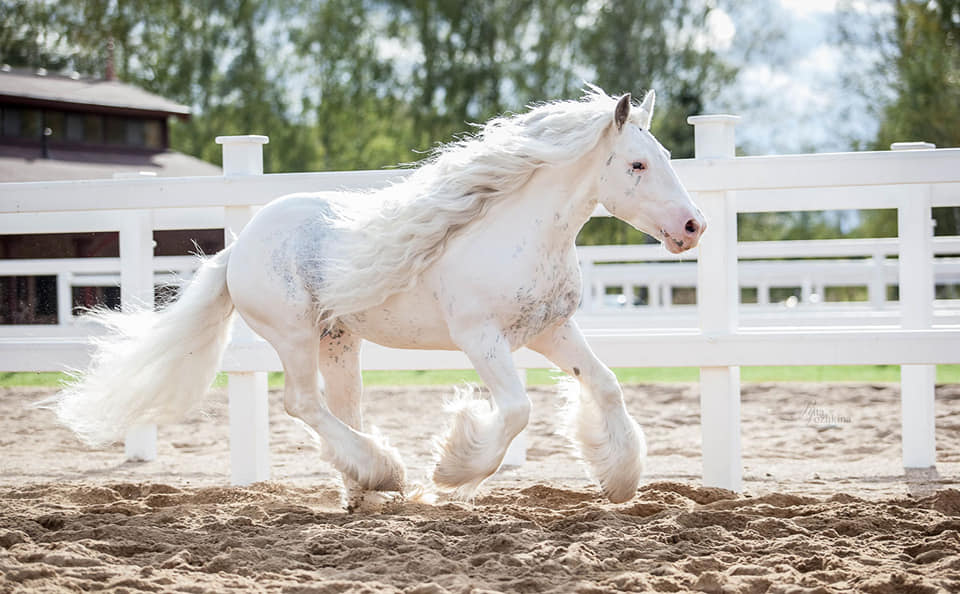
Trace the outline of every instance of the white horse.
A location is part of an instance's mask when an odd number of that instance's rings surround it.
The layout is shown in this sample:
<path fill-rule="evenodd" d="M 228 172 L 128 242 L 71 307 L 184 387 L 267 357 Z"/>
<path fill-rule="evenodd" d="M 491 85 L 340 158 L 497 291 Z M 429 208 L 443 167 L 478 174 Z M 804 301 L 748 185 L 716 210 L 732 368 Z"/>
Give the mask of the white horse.
<path fill-rule="evenodd" d="M 174 420 L 200 401 L 213 378 L 226 345 L 234 310 L 278 351 L 285 373 L 285 411 L 305 424 L 320 441 L 324 458 L 343 474 L 351 507 L 368 491 L 403 491 L 406 473 L 396 451 L 374 432 L 365 432 L 361 411 L 360 341 L 366 339 L 389 347 L 462 350 L 471 360 L 493 399 L 461 401 L 441 448 L 432 479 L 439 488 L 466 496 L 498 468 L 509 444 L 527 423 L 531 405 L 510 354 L 524 345 L 542 354 L 581 385 L 575 435 L 581 454 L 607 497 L 614 502 L 625 502 L 636 493 L 646 449 L 642 430 L 628 414 L 615 375 L 594 355 L 572 318 L 582 291 L 574 239 L 599 202 L 612 214 L 658 239 L 674 254 L 694 247 L 705 228 L 704 219 L 673 171 L 668 154 L 649 131 L 655 96 L 652 90 L 637 107 L 628 94 L 616 99 L 591 86 L 581 100 L 541 103 L 526 113 L 492 120 L 475 135 L 444 147 L 403 182 L 373 193 L 295 194 L 275 200 L 258 212 L 232 245 L 205 262 L 178 301 L 161 311 L 104 316 L 112 332 L 99 341 L 90 369 L 56 397 L 53 405 L 62 420 L 91 445 L 118 440 L 131 425 Z"/>

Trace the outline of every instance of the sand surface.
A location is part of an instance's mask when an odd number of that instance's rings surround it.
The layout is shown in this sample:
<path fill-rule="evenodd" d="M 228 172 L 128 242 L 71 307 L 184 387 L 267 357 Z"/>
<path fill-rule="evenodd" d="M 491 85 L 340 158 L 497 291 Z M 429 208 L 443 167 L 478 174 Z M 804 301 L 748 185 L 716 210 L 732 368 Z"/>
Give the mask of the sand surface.
<path fill-rule="evenodd" d="M 960 385 L 937 388 L 937 469 L 904 472 L 900 462 L 900 397 L 897 385 L 756 384 L 744 386 L 742 415 L 745 482 L 742 494 L 700 487 L 699 395 L 697 385 L 627 386 L 628 407 L 645 429 L 650 452 L 645 481 L 633 500 L 617 506 L 604 501 L 586 476 L 558 429 L 559 399 L 554 389 L 531 389 L 534 411 L 528 431 L 528 463 L 498 472 L 472 502 L 393 502 L 380 509 L 348 514 L 341 507 L 338 476 L 319 460 L 314 446 L 301 428 L 283 414 L 279 394 L 271 395 L 272 480 L 244 488 L 228 487 L 229 453 L 225 392 L 213 391 L 204 408 L 179 425 L 161 428 L 158 461 L 123 463 L 121 447 L 90 451 L 53 423 L 49 412 L 26 407 L 50 391 L 0 390 L 0 592 L 118 591 L 171 592 L 513 592 L 959 592 L 960 581 Z M 370 388 L 366 395 L 365 413 L 403 454 L 411 481 L 425 483 L 431 467 L 432 439 L 442 426 L 445 388 Z"/>

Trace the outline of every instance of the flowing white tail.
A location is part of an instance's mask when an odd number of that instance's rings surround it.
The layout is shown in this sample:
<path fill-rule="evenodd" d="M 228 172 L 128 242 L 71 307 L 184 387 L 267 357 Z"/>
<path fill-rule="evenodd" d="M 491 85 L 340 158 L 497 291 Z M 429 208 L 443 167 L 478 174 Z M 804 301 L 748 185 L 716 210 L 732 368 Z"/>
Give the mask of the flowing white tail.
<path fill-rule="evenodd" d="M 95 347 L 90 366 L 59 393 L 39 405 L 54 409 L 60 420 L 89 445 L 100 445 L 122 439 L 129 427 L 140 424 L 170 422 L 178 419 L 200 401 L 213 380 L 229 337 L 234 308 L 226 283 L 227 265 L 231 249 L 227 248 L 205 262 L 176 301 L 161 311 L 149 309 L 131 313 L 99 312 L 91 316 L 107 327 L 107 334 L 94 339 Z"/>

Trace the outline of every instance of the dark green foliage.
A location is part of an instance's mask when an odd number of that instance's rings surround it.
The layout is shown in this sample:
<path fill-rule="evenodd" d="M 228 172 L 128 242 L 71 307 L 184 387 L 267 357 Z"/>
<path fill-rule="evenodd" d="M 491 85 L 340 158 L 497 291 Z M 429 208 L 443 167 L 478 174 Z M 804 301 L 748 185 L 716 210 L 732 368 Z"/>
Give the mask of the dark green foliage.
<path fill-rule="evenodd" d="M 887 64 L 891 69 L 894 98 L 881 110 L 881 124 L 873 149 L 887 150 L 892 143 L 903 141 L 924 141 L 933 143 L 941 148 L 960 147 L 960 0 L 894 0 L 893 26 L 891 43 L 892 53 L 887 58 Z M 960 208 L 939 208 L 934 210 L 937 235 L 960 235 Z M 865 216 L 864 226 L 886 233 L 896 230 L 896 211 L 885 211 Z"/>
<path fill-rule="evenodd" d="M 892 142 L 912 140 L 932 142 L 940 147 L 960 147 L 960 0 L 895 0 L 894 54 L 892 64 L 896 71 L 894 84 L 895 100 L 885 107 L 876 149 L 886 149 Z"/>
<path fill-rule="evenodd" d="M 212 138 L 221 134 L 258 133 L 272 137 L 264 155 L 267 172 L 376 168 L 418 160 L 426 150 L 497 114 L 524 109 L 529 102 L 578 96 L 586 78 L 613 92 L 632 91 L 637 97 L 654 86 L 659 91 L 658 137 L 680 157 L 692 154 L 692 131 L 685 122 L 732 72 L 708 50 L 697 50 L 691 40 L 710 11 L 683 0 L 663 0 L 641 3 L 617 0 L 599 5 L 582 0 L 495 0 L 488 2 L 453 0 L 287 0 L 266 3 L 249 0 L 201 0 L 194 2 L 135 0 L 61 0 L 53 4 L 31 0 L 1 0 L 4 18 L 0 28 L 0 61 L 16 66 L 45 67 L 52 71 L 68 69 L 95 76 L 104 75 L 108 40 L 115 44 L 117 77 L 194 108 L 190 121 L 173 123 L 171 137 L 174 148 L 218 163 L 219 151 Z M 671 41 L 669 32 L 682 28 L 691 34 Z"/>

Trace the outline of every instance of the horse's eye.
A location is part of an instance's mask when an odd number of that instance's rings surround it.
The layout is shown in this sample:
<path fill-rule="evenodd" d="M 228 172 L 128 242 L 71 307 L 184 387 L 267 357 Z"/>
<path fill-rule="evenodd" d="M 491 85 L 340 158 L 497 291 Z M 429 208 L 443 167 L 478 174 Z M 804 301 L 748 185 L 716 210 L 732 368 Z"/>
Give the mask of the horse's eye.
<path fill-rule="evenodd" d="M 633 171 L 638 172 L 642 171 L 646 169 L 646 167 L 644 163 L 639 161 L 636 161 L 632 163 L 632 167 Z"/>

